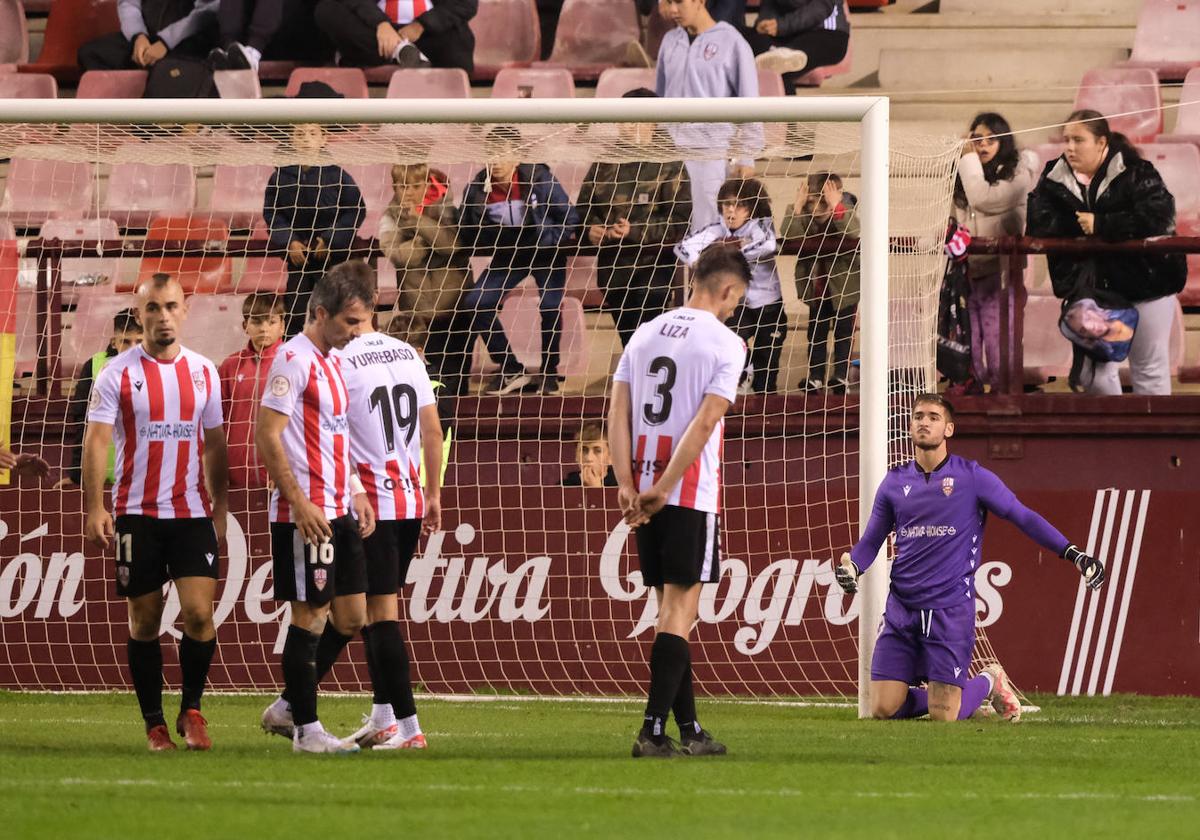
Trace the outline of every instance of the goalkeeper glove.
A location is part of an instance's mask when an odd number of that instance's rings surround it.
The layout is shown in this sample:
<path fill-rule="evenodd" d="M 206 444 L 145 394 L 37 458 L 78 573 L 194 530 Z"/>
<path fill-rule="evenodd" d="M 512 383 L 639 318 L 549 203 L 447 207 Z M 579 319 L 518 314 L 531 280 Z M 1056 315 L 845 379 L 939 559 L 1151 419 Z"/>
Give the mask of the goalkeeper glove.
<path fill-rule="evenodd" d="M 1105 581 L 1105 571 L 1102 563 L 1081 550 L 1073 544 L 1069 544 L 1064 551 L 1062 556 L 1078 568 L 1088 588 L 1094 591 L 1099 590 Z"/>
<path fill-rule="evenodd" d="M 834 569 L 836 582 L 843 590 L 846 594 L 855 594 L 857 591 L 857 578 L 860 574 L 859 570 L 850 558 L 849 553 L 843 553 L 841 561 Z"/>

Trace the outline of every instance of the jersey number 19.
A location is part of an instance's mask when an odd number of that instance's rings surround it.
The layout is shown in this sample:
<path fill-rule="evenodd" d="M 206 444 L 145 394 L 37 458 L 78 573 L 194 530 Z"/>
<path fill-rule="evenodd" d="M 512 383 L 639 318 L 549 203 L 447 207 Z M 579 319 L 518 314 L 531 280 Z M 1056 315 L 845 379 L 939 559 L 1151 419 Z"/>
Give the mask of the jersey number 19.
<path fill-rule="evenodd" d="M 380 413 L 380 420 L 386 451 L 396 452 L 396 425 L 398 424 L 405 448 L 411 441 L 417 428 L 418 411 L 416 390 L 408 384 L 395 384 L 390 390 L 385 386 L 379 386 L 372 391 L 369 398 L 372 414 L 378 409 Z"/>

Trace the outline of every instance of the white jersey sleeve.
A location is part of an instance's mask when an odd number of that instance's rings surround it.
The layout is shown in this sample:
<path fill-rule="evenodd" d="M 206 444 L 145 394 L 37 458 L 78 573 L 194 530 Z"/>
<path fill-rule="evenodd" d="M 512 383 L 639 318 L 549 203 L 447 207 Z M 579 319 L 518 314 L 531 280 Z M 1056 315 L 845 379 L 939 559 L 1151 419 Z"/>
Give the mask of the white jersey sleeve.
<path fill-rule="evenodd" d="M 92 396 L 88 403 L 87 422 L 92 423 L 106 423 L 111 426 L 117 422 L 117 413 L 120 395 L 120 373 L 115 365 L 107 364 L 100 370 L 100 374 L 92 384 Z"/>
<path fill-rule="evenodd" d="M 205 379 L 209 386 L 210 398 L 206 401 L 201 418 L 201 425 L 204 430 L 210 430 L 224 425 L 223 407 L 221 401 L 221 391 L 219 374 L 216 367 L 208 359 L 204 369 Z"/>

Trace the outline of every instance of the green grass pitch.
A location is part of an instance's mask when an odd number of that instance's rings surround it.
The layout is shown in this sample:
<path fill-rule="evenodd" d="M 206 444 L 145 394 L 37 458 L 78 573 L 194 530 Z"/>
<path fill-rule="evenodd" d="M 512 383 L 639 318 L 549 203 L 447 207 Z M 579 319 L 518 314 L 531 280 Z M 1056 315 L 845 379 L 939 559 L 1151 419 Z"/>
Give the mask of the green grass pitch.
<path fill-rule="evenodd" d="M 148 754 L 131 695 L 55 695 L 0 693 L 0 838 L 266 838 L 651 837 L 679 840 L 713 837 L 1015 838 L 1070 837 L 1200 837 L 1200 699 L 1119 697 L 1086 699 L 1035 697 L 1044 709 L 1016 725 L 987 721 L 950 724 L 857 721 L 851 708 L 700 701 L 701 720 L 731 748 L 726 758 L 634 760 L 628 754 L 640 717 L 640 701 L 559 702 L 503 697 L 471 702 L 424 699 L 419 710 L 431 747 L 426 753 L 366 753 L 350 756 L 292 755 L 288 741 L 261 733 L 257 722 L 266 697 L 211 696 L 204 706 L 216 748 L 210 753 Z M 356 727 L 369 698 L 328 695 L 321 699 L 322 718 L 330 730 L 344 735 Z"/>

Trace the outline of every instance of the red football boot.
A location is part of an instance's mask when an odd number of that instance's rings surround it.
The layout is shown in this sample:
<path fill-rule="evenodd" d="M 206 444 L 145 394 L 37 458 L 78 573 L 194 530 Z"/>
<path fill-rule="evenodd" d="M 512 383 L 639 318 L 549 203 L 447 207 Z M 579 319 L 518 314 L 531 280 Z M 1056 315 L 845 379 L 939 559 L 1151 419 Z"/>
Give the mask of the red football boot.
<path fill-rule="evenodd" d="M 147 731 L 147 745 L 149 750 L 154 752 L 175 750 L 177 747 L 171 739 L 169 732 L 165 724 L 160 724 Z"/>
<path fill-rule="evenodd" d="M 176 725 L 177 733 L 185 739 L 187 750 L 211 750 L 212 743 L 207 731 L 207 721 L 197 709 L 187 709 L 181 713 L 177 719 Z"/>

